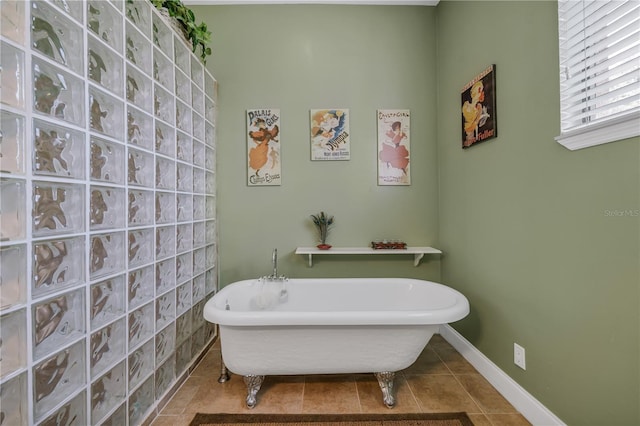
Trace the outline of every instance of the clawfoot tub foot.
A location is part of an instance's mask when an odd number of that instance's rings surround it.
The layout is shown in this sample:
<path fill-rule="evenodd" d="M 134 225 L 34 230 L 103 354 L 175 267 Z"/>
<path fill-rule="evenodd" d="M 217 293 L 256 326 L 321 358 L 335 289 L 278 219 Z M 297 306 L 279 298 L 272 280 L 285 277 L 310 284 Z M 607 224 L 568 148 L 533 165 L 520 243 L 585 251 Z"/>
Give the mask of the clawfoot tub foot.
<path fill-rule="evenodd" d="M 224 383 L 230 380 L 230 376 L 227 369 L 221 354 L 220 360 L 221 364 L 221 366 L 220 375 L 218 379 L 219 384 L 220 383 Z"/>
<path fill-rule="evenodd" d="M 396 403 L 394 392 L 394 382 L 395 372 L 380 372 L 374 374 L 377 379 L 383 395 L 383 401 L 388 408 L 393 408 Z"/>
<path fill-rule="evenodd" d="M 256 396 L 258 391 L 259 391 L 264 380 L 264 375 L 249 375 L 244 377 L 244 381 L 247 387 L 248 393 L 246 399 L 246 404 L 249 409 L 256 407 L 257 401 Z"/>

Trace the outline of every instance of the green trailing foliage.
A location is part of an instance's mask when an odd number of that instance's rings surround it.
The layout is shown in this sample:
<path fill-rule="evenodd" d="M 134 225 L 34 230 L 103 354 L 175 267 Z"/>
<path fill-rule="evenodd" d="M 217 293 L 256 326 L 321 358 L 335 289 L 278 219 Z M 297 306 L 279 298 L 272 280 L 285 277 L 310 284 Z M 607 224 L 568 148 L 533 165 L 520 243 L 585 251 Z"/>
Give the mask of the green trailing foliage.
<path fill-rule="evenodd" d="M 207 24 L 203 22 L 196 24 L 194 12 L 184 5 L 181 0 L 150 0 L 154 7 L 158 9 L 165 9 L 171 17 L 175 18 L 181 25 L 184 29 L 186 37 L 191 41 L 194 54 L 200 47 L 200 58 L 205 65 L 207 56 L 211 55 L 212 51 L 209 45 L 211 41 L 211 32 L 208 31 Z M 128 3 L 133 3 L 135 0 L 127 0 Z"/>

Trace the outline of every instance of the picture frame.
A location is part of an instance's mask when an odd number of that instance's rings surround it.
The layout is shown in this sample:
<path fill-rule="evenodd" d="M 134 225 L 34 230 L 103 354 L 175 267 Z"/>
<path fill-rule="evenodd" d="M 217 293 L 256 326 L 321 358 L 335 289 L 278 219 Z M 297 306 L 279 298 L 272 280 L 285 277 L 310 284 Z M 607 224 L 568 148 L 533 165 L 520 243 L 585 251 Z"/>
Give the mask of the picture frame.
<path fill-rule="evenodd" d="M 410 162 L 410 110 L 406 109 L 395 109 L 393 110 L 377 110 L 378 160 L 378 185 L 411 185 Z"/>
<path fill-rule="evenodd" d="M 260 109 L 249 109 L 246 111 L 247 133 L 247 186 L 280 186 L 282 173 L 281 164 L 280 123 L 280 109 L 264 108 Z"/>
<path fill-rule="evenodd" d="M 462 88 L 461 95 L 461 116 L 462 148 L 465 149 L 477 144 L 497 137 L 497 116 L 496 93 L 496 65 L 492 64 L 475 77 Z"/>
<path fill-rule="evenodd" d="M 350 160 L 350 149 L 349 110 L 344 108 L 328 108 L 326 109 L 310 109 L 310 116 L 311 159 L 313 161 Z"/>

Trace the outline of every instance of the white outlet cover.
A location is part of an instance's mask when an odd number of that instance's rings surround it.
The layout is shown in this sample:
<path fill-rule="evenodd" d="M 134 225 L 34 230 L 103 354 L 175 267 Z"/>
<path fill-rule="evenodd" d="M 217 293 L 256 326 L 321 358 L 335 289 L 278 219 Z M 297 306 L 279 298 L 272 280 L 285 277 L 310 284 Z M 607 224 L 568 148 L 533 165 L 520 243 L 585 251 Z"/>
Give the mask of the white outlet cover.
<path fill-rule="evenodd" d="M 526 370 L 526 366 L 525 349 L 521 346 L 516 343 L 514 343 L 514 362 L 516 365 L 524 370 Z"/>

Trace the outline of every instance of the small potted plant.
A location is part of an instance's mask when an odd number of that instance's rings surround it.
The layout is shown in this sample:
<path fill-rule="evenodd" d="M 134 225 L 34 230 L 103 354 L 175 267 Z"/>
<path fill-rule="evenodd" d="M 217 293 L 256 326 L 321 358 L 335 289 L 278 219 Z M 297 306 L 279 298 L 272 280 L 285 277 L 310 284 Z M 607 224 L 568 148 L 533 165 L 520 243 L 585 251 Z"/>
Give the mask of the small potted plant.
<path fill-rule="evenodd" d="M 327 250 L 331 248 L 331 245 L 326 244 L 327 235 L 331 226 L 334 222 L 334 217 L 328 215 L 323 212 L 319 212 L 321 213 L 316 215 L 311 215 L 312 220 L 318 231 L 319 235 L 320 243 L 317 247 L 322 250 Z"/>

